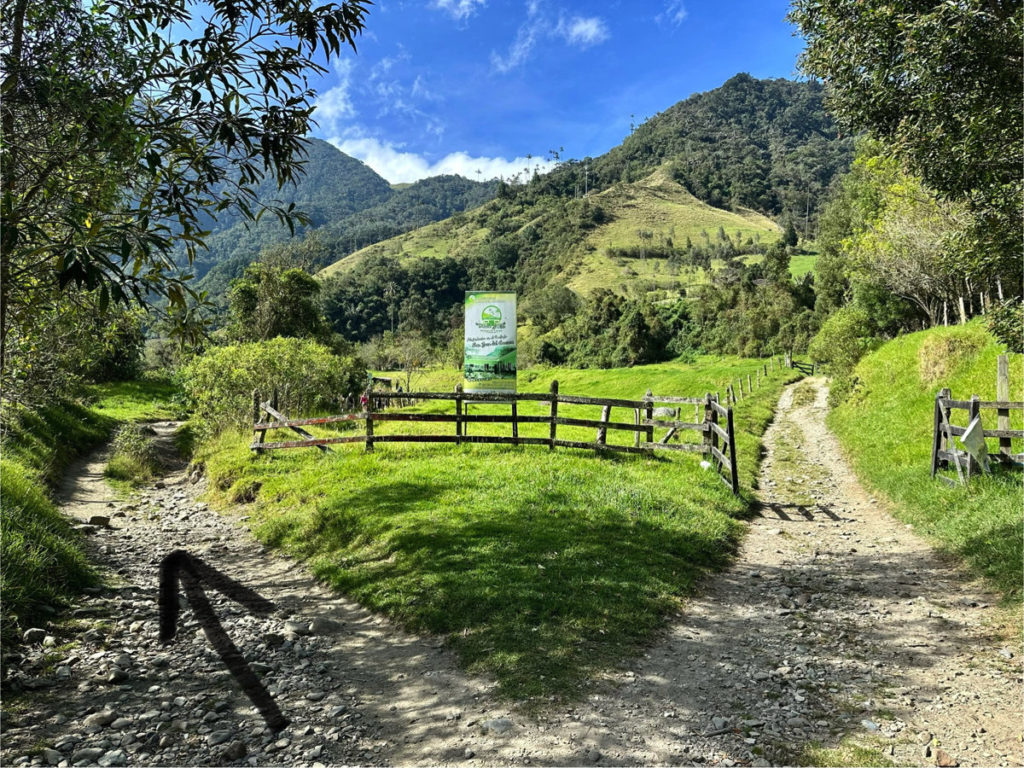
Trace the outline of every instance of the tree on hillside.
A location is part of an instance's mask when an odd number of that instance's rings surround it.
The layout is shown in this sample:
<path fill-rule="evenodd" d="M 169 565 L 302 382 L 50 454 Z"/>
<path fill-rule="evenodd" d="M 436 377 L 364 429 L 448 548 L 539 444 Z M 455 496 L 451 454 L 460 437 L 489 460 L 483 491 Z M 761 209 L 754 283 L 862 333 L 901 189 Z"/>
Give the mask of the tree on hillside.
<path fill-rule="evenodd" d="M 939 198 L 917 178 L 902 171 L 897 161 L 882 154 L 878 142 L 864 141 L 849 174 L 836 186 L 822 215 L 819 304 L 824 312 L 832 311 L 849 299 L 862 308 L 870 310 L 881 330 L 893 324 L 903 328 L 914 327 L 923 316 L 930 325 L 940 324 L 959 308 L 969 273 L 956 245 L 957 226 L 966 218 L 963 207 Z M 892 295 L 905 301 L 893 302 Z"/>
<path fill-rule="evenodd" d="M 201 245 L 206 214 L 233 210 L 252 220 L 269 211 L 288 223 L 299 218 L 297 211 L 265 206 L 252 191 L 266 174 L 284 186 L 302 173 L 304 144 L 317 94 L 307 86 L 307 73 L 326 71 L 318 58 L 337 55 L 363 28 L 368 0 L 318 4 L 308 0 L 216 0 L 202 4 L 188 0 L 110 0 L 96 5 L 64 0 L 42 3 L 14 0 L 3 4 L 0 22 L 0 110 L 2 198 L 0 202 L 0 373 L 6 373 L 12 339 L 41 296 L 73 286 L 95 292 L 100 313 L 112 302 L 141 303 L 154 294 L 164 296 L 183 318 L 190 291 L 169 255 L 175 241 L 185 242 L 190 260 Z"/>
<path fill-rule="evenodd" d="M 826 80 L 830 108 L 844 124 L 882 140 L 926 185 L 947 199 L 963 202 L 973 218 L 963 230 L 963 258 L 976 278 L 1003 275 L 1019 294 L 1021 282 L 1021 217 L 1024 206 L 1024 116 L 1021 109 L 1021 94 L 1024 89 L 1024 10 L 1019 2 L 979 0 L 940 3 L 930 0 L 795 0 L 790 16 L 808 42 L 800 61 L 804 72 Z"/>
<path fill-rule="evenodd" d="M 279 337 L 313 338 L 324 340 L 331 334 L 322 311 L 320 301 L 320 283 L 302 269 L 277 265 L 265 262 L 258 262 L 246 267 L 243 277 L 232 282 L 229 298 L 231 321 L 228 331 L 231 337 L 239 341 L 261 341 Z"/>

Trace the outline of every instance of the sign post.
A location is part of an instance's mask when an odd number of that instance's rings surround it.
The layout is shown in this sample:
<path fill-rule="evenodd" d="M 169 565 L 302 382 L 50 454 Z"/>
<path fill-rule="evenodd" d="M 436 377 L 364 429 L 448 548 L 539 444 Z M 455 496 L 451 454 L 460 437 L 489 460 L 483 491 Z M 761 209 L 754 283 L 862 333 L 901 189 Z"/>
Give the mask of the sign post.
<path fill-rule="evenodd" d="M 467 291 L 465 299 L 465 336 L 464 365 L 465 393 L 516 393 L 517 349 L 516 322 L 516 293 Z"/>

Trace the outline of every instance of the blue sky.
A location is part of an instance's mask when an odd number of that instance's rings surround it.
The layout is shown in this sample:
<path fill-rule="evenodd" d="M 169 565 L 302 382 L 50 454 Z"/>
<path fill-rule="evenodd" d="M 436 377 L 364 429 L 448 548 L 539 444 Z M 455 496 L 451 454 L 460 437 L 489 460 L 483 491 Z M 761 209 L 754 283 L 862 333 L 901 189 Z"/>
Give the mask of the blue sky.
<path fill-rule="evenodd" d="M 630 127 L 694 93 L 715 88 L 740 71 L 759 77 L 793 77 L 802 43 L 784 18 L 789 4 L 780 0 L 607 0 L 380 0 L 372 7 L 357 51 L 330 62 L 330 72 L 315 86 L 319 94 L 315 134 L 368 164 L 393 184 L 443 173 L 458 173 L 471 178 L 507 177 L 548 163 L 549 150 L 563 148 L 563 159 L 599 155 L 622 141 Z"/>

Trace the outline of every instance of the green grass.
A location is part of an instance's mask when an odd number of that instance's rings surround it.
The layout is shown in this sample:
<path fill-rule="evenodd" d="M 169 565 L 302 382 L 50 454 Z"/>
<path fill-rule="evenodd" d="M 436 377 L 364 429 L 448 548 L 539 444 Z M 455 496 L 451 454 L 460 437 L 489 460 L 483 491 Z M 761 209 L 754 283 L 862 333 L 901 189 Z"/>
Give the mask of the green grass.
<path fill-rule="evenodd" d="M 864 743 L 851 737 L 847 737 L 834 747 L 826 747 L 818 745 L 806 746 L 793 761 L 793 765 L 842 768 L 848 766 L 854 767 L 891 768 L 898 764 L 882 752 L 890 743 L 880 738 L 864 739 Z"/>
<path fill-rule="evenodd" d="M 470 670 L 493 676 L 506 696 L 516 699 L 577 698 L 594 674 L 621 664 L 644 648 L 667 615 L 678 608 L 701 575 L 727 563 L 743 529 L 737 519 L 747 511 L 749 497 L 735 498 L 712 471 L 701 469 L 696 455 L 678 454 L 657 457 L 597 456 L 588 451 L 526 447 L 379 444 L 371 455 L 358 446 L 341 446 L 325 457 L 295 450 L 254 459 L 248 450 L 248 435 L 229 434 L 199 449 L 217 496 L 227 500 L 253 500 L 253 529 L 262 542 L 307 560 L 315 573 L 331 585 L 411 629 L 442 635 Z M 523 372 L 521 390 L 546 391 L 552 378 L 559 378 L 561 393 L 639 398 L 648 387 L 663 395 L 696 395 L 758 365 L 756 361 L 707 358 L 699 365 L 669 364 L 608 371 L 543 370 Z M 739 464 L 748 490 L 756 472 L 761 436 L 784 382 L 779 373 L 737 408 Z M 426 424 L 421 431 L 445 430 L 450 424 Z M 378 425 L 377 434 L 401 428 L 391 423 Z M 434 402 L 424 409 L 451 408 Z M 487 425 L 470 426 L 478 435 Z"/>
<path fill-rule="evenodd" d="M 18 630 L 53 616 L 43 609 L 48 606 L 54 609 L 69 602 L 82 587 L 95 583 L 97 575 L 89 568 L 79 538 L 51 502 L 47 491 L 57 484 L 72 461 L 106 440 L 118 422 L 172 418 L 174 389 L 168 382 L 114 382 L 86 388 L 84 400 L 93 405 L 66 399 L 33 409 L 5 403 L 2 422 L 4 430 L 0 447 L 3 459 L 0 475 L 0 512 L 3 522 L 0 532 L 0 566 L 2 570 L 3 618 L 2 647 L 6 648 L 17 639 Z M 127 468 L 114 466 L 114 474 L 127 472 Z"/>
<path fill-rule="evenodd" d="M 1022 472 L 999 469 L 991 476 L 974 479 L 968 487 L 950 488 L 929 474 L 935 392 L 943 386 L 951 388 L 954 397 L 968 399 L 975 393 L 983 399 L 995 399 L 996 359 L 1001 350 L 980 324 L 974 323 L 964 327 L 938 328 L 898 338 L 865 357 L 854 371 L 860 382 L 849 400 L 831 413 L 827 422 L 836 432 L 857 473 L 871 487 L 886 494 L 895 504 L 898 517 L 935 541 L 941 549 L 960 558 L 974 573 L 983 576 L 1012 603 L 1021 599 L 1021 576 L 1024 566 L 1021 514 Z M 975 353 L 961 360 L 940 382 L 925 385 L 919 375 L 919 356 L 922 345 L 927 339 L 974 340 Z M 1024 400 L 1021 374 L 1023 357 L 1011 354 L 1011 400 Z M 993 411 L 984 411 L 985 428 L 995 428 Z M 954 423 L 965 425 L 967 412 L 954 412 Z M 1012 441 L 1015 454 L 1024 451 L 1021 440 Z M 1011 427 L 1021 429 L 1021 418 L 1018 412 Z M 990 439 L 990 451 L 995 451 L 995 441 Z"/>
<path fill-rule="evenodd" d="M 48 498 L 37 479 L 19 463 L 5 458 L 0 463 L 0 475 L 3 485 L 0 519 L 2 523 L 2 559 L 0 563 L 0 591 L 3 595 L 2 608 L 2 643 L 4 648 L 17 641 L 20 630 L 53 618 L 52 610 L 64 605 L 70 597 L 83 587 L 96 584 L 97 577 L 84 556 L 78 536 Z"/>
<path fill-rule="evenodd" d="M 811 245 L 810 250 L 806 250 L 809 246 L 802 246 L 806 252 L 795 254 L 790 258 L 790 272 L 795 281 L 803 278 L 806 274 L 815 272 L 816 265 L 819 254 Z"/>
<path fill-rule="evenodd" d="M 61 400 L 42 407 L 31 409 L 5 403 L 3 417 L 4 432 L 0 445 L 4 458 L 19 464 L 37 479 L 51 485 L 59 481 L 68 464 L 83 453 L 106 440 L 115 425 L 114 419 L 70 400 Z"/>
<path fill-rule="evenodd" d="M 140 380 L 138 381 L 111 382 L 87 386 L 86 393 L 92 410 L 120 422 L 139 422 L 181 419 L 180 389 L 168 380 Z"/>

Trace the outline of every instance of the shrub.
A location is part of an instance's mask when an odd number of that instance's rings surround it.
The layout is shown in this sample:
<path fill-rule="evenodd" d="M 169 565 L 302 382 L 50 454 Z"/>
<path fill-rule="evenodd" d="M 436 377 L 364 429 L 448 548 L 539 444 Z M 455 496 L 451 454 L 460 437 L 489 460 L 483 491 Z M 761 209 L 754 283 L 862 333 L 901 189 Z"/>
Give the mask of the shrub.
<path fill-rule="evenodd" d="M 326 410 L 338 410 L 347 394 L 360 392 L 367 383 L 366 370 L 353 356 L 339 357 L 323 345 L 309 339 L 277 338 L 270 341 L 247 343 L 214 348 L 189 363 L 180 372 L 181 383 L 193 412 L 197 431 L 205 436 L 232 427 L 244 427 L 252 423 L 252 390 L 257 389 L 264 400 L 276 388 L 281 394 L 280 407 L 291 415 Z"/>
<path fill-rule="evenodd" d="M 852 374 L 857 363 L 864 354 L 877 346 L 881 341 L 872 335 L 876 328 L 871 318 L 864 310 L 848 304 L 828 318 L 812 340 L 808 348 L 809 355 L 814 362 L 824 365 L 833 379 L 830 389 L 828 402 L 831 407 L 837 406 L 851 394 L 856 384 Z"/>
<path fill-rule="evenodd" d="M 160 466 L 158 450 L 152 438 L 152 429 L 140 424 L 125 424 L 118 428 L 113 440 L 113 454 L 104 471 L 105 476 L 115 479 L 127 481 L 133 484 L 139 484 L 149 481 L 159 474 Z"/>
<path fill-rule="evenodd" d="M 1002 302 L 991 309 L 989 316 L 989 327 L 993 335 L 1013 353 L 1024 353 L 1024 299 L 1016 298 Z"/>
<path fill-rule="evenodd" d="M 836 377 L 845 376 L 851 372 L 861 357 L 875 345 L 876 341 L 873 337 L 874 325 L 868 314 L 862 309 L 849 305 L 839 310 L 827 319 L 810 343 L 808 350 L 809 355 L 814 362 L 825 366 L 830 374 Z"/>
<path fill-rule="evenodd" d="M 989 341 L 981 329 L 972 326 L 963 333 L 952 335 L 931 335 L 926 338 L 917 353 L 918 372 L 921 382 L 927 385 L 946 383 L 960 365 L 974 357 L 977 352 L 986 346 Z"/>

